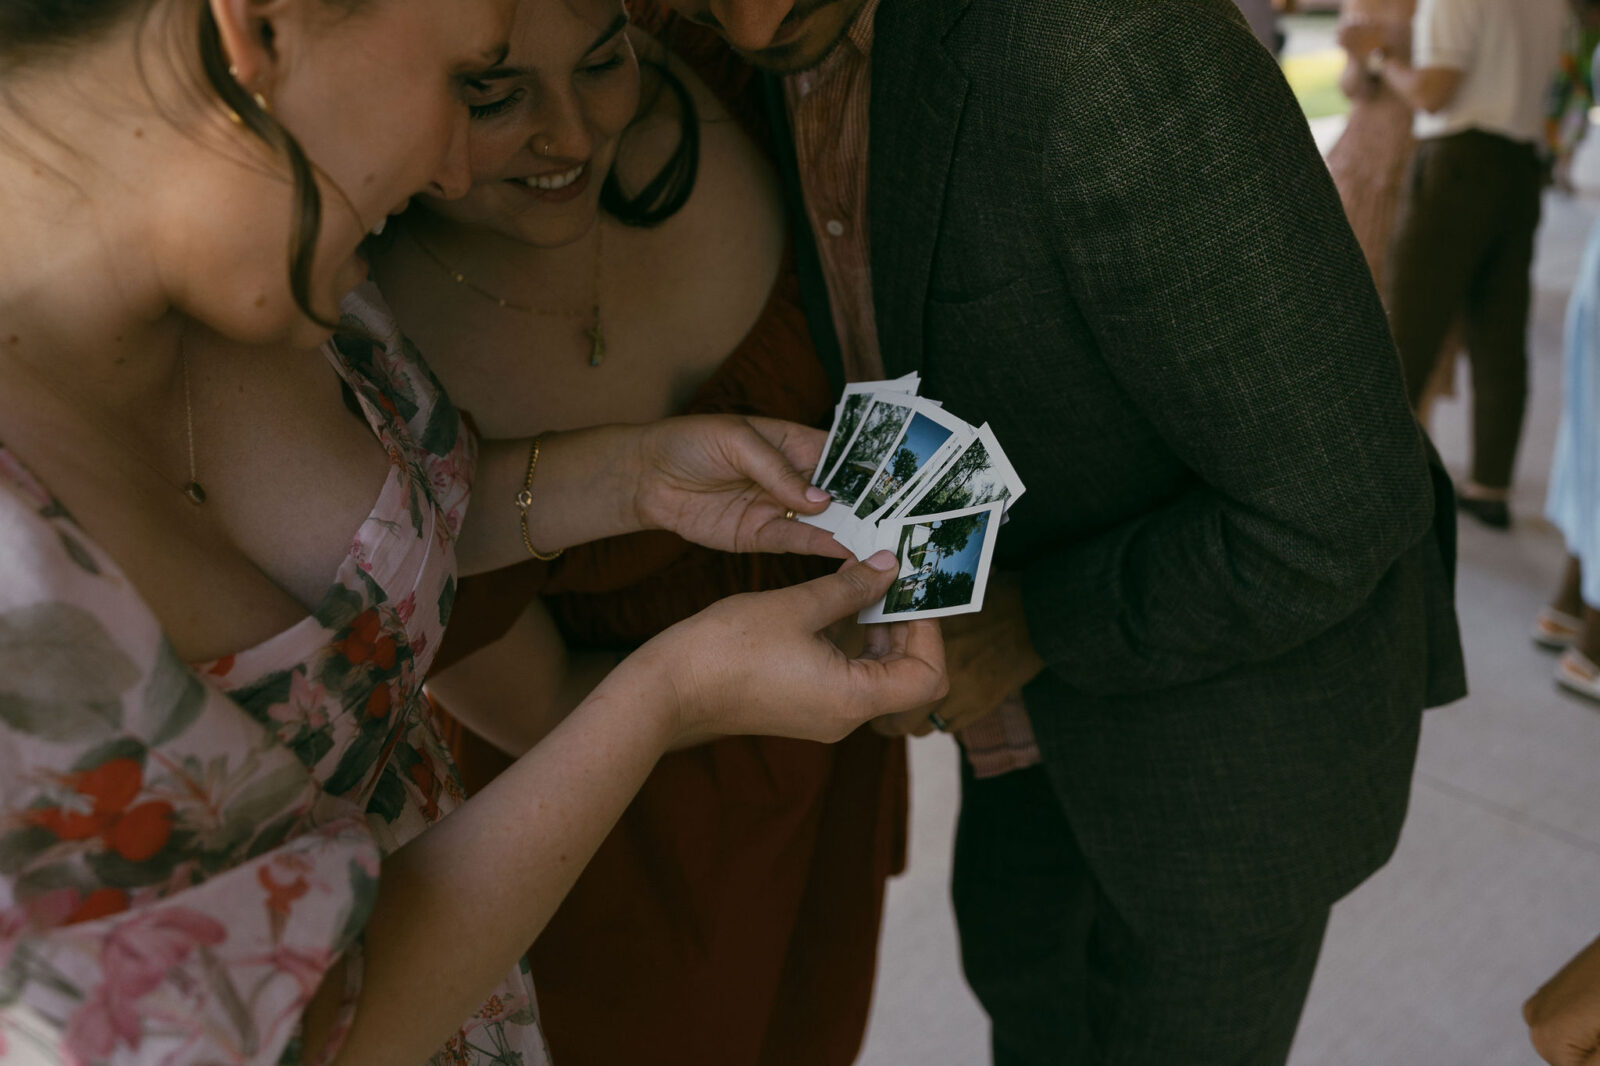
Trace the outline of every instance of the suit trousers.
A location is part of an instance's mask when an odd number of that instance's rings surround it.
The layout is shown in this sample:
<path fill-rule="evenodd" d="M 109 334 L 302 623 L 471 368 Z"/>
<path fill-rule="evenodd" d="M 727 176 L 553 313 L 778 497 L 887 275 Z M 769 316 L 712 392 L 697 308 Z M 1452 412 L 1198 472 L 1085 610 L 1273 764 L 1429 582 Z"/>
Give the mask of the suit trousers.
<path fill-rule="evenodd" d="M 1473 482 L 1496 490 L 1510 486 L 1526 404 L 1528 385 L 1527 340 L 1534 240 L 1540 217 L 1542 170 L 1534 147 L 1492 133 L 1470 130 L 1419 142 L 1409 175 L 1406 197 L 1391 249 L 1389 308 L 1411 403 L 1416 407 L 1439 358 L 1447 334 L 1458 317 L 1463 323 L 1472 376 Z"/>
<path fill-rule="evenodd" d="M 1190 930 L 1181 943 L 1142 934 L 1140 915 L 1120 912 L 1107 897 L 1077 842 L 1044 765 L 978 781 L 963 761 L 963 797 L 956 842 L 953 891 L 965 976 L 991 1019 L 994 1066 L 1282 1066 L 1288 1055 L 1327 926 L 1328 908 L 1319 908 L 1270 936 L 1238 936 L 1221 927 Z"/>

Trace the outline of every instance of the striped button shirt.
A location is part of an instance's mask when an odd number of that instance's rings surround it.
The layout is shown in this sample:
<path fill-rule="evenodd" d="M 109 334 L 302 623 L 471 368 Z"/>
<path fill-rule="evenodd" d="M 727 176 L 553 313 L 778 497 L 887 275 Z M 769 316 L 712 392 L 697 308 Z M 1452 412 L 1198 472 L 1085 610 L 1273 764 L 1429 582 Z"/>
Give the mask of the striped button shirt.
<path fill-rule="evenodd" d="M 884 376 L 873 307 L 868 202 L 871 51 L 878 0 L 866 0 L 843 39 L 817 68 L 785 78 L 785 91 L 806 210 L 817 244 L 847 379 L 851 381 L 875 380 Z M 1036 764 L 1041 760 L 1026 711 L 1018 693 L 1011 693 L 997 711 L 960 732 L 960 739 L 976 776 L 982 779 Z"/>

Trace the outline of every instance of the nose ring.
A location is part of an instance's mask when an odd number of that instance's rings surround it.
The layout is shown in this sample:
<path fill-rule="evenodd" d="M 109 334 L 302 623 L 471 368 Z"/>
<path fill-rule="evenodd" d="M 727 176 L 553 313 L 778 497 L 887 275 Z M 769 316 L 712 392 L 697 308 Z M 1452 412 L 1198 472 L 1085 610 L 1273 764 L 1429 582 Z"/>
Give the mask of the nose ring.
<path fill-rule="evenodd" d="M 551 146 L 548 136 L 541 134 L 534 139 L 533 146 L 537 155 L 549 155 Z"/>

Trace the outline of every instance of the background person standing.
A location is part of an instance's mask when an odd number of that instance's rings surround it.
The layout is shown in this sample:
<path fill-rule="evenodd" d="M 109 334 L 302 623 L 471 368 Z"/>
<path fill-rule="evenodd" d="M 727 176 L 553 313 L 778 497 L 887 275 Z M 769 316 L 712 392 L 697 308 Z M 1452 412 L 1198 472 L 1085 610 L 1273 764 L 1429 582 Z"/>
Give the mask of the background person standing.
<path fill-rule="evenodd" d="M 1281 40 L 1277 28 L 1277 5 L 1271 0 L 1234 0 L 1259 41 L 1276 54 L 1281 48 Z"/>
<path fill-rule="evenodd" d="M 1413 24 L 1413 61 L 1388 54 L 1381 36 L 1347 38 L 1347 47 L 1364 55 L 1367 69 L 1415 108 L 1416 148 L 1389 268 L 1389 309 L 1413 407 L 1419 403 L 1454 317 L 1463 318 L 1473 386 L 1473 464 L 1469 482 L 1458 493 L 1459 506 L 1493 528 L 1509 528 L 1508 496 L 1527 398 L 1527 329 L 1534 236 L 1539 222 L 1542 168 L 1539 152 L 1548 89 L 1559 64 L 1570 18 L 1567 0 L 1421 0 Z"/>

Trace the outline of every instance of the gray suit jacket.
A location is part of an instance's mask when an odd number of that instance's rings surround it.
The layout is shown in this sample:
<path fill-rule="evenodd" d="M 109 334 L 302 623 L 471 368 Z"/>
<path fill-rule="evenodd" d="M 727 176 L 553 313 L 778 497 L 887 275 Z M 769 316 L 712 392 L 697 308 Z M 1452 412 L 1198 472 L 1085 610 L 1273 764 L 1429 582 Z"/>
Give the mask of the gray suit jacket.
<path fill-rule="evenodd" d="M 1408 407 L 1386 319 L 1327 172 L 1282 75 L 1228 0 L 882 0 L 874 37 L 870 151 L 872 258 L 879 335 L 889 375 L 920 370 L 925 392 L 971 422 L 989 421 L 1028 487 L 1000 538 L 997 565 L 1022 573 L 1031 638 L 1050 666 L 1024 696 L 1073 831 L 1115 904 L 1169 936 L 1218 920 L 1273 929 L 1330 903 L 1388 858 L 1404 815 L 1421 709 L 1466 691 L 1453 603 L 1454 532 L 1451 488 Z"/>

